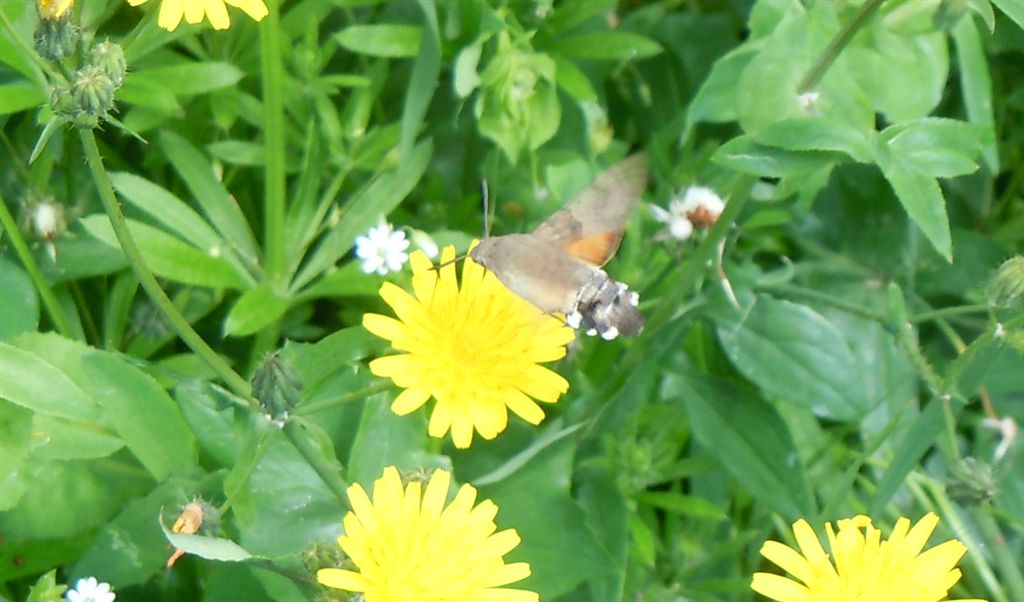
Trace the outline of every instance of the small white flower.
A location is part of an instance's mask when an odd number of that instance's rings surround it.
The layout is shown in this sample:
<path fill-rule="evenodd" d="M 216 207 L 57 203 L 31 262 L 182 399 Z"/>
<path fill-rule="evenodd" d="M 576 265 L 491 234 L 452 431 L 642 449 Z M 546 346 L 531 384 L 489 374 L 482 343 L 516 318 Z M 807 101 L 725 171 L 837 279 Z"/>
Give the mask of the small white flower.
<path fill-rule="evenodd" d="M 70 602 L 113 602 L 117 596 L 113 591 L 112 593 L 110 584 L 104 582 L 100 582 L 94 577 L 88 577 L 77 581 L 74 589 L 69 590 L 65 594 L 66 599 Z"/>
<path fill-rule="evenodd" d="M 671 237 L 681 241 L 686 240 L 693 234 L 694 229 L 686 214 L 676 211 L 675 202 L 673 202 L 668 211 L 656 205 L 651 206 L 652 212 L 656 220 L 668 226 L 668 233 Z"/>
<path fill-rule="evenodd" d="M 680 200 L 677 196 L 670 204 L 670 209 L 673 213 L 678 212 L 688 215 L 697 212 L 702 209 L 717 216 L 721 214 L 724 209 L 724 202 L 718 194 L 711 188 L 700 186 L 690 186 L 684 192 Z"/>
<path fill-rule="evenodd" d="M 360 236 L 356 238 L 356 254 L 362 261 L 361 269 L 366 273 L 376 273 L 381 275 L 400 270 L 409 258 L 407 251 L 410 244 L 404 231 L 395 231 L 389 223 L 383 221 L 377 226 L 371 227 L 366 236 Z"/>

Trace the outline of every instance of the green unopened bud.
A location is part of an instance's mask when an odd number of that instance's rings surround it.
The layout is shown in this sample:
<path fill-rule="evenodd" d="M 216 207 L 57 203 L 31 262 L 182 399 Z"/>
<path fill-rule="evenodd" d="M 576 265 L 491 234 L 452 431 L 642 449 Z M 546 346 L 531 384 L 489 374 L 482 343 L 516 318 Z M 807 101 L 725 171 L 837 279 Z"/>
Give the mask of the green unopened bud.
<path fill-rule="evenodd" d="M 52 87 L 50 97 L 50 108 L 56 115 L 69 118 L 74 116 L 77 112 L 77 107 L 70 87 L 65 84 L 59 84 Z"/>
<path fill-rule="evenodd" d="M 273 420 L 283 420 L 287 417 L 290 410 L 298 403 L 301 392 L 302 384 L 298 377 L 294 375 L 291 364 L 283 356 L 280 352 L 273 352 L 268 355 L 261 366 L 256 371 L 252 379 L 252 394 Z"/>
<path fill-rule="evenodd" d="M 987 292 L 988 298 L 992 306 L 1003 308 L 1008 308 L 1017 304 L 1024 298 L 1024 256 L 1016 256 L 1004 262 L 999 268 L 989 284 Z"/>
<path fill-rule="evenodd" d="M 101 69 L 110 79 L 114 85 L 115 89 L 120 87 L 123 82 L 126 71 L 126 60 L 122 48 L 117 44 L 106 42 L 101 42 L 92 47 L 89 53 L 89 63 Z"/>
<path fill-rule="evenodd" d="M 113 107 L 113 100 L 115 87 L 109 76 L 100 68 L 94 65 L 85 65 L 74 74 L 72 89 L 75 101 L 79 109 L 83 114 L 96 117 L 102 116 Z"/>
<path fill-rule="evenodd" d="M 74 52 L 79 36 L 79 32 L 71 23 L 68 17 L 68 13 L 64 13 L 64 17 L 51 19 L 41 18 L 33 35 L 34 47 L 40 56 L 51 61 L 58 62 Z"/>
<path fill-rule="evenodd" d="M 962 505 L 977 506 L 989 502 L 996 494 L 995 477 L 991 465 L 969 457 L 962 460 L 960 464 L 953 470 L 946 488 L 950 498 Z"/>

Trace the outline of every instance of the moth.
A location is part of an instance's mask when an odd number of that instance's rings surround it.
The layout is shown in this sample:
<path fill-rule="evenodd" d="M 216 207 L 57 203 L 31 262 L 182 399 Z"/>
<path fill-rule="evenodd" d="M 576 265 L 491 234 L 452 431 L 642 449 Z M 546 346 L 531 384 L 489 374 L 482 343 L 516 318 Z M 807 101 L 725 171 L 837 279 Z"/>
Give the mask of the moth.
<path fill-rule="evenodd" d="M 639 334 L 645 321 L 637 308 L 639 297 L 624 284 L 611 279 L 602 268 L 618 249 L 625 223 L 647 184 L 648 164 L 645 154 L 636 154 L 621 161 L 600 174 L 596 180 L 530 233 L 485 237 L 469 254 L 472 259 L 493 273 L 507 288 L 546 313 L 563 312 L 570 327 L 582 329 L 590 335 L 600 334 L 604 339 L 612 339 L 620 334 L 630 336 Z"/>

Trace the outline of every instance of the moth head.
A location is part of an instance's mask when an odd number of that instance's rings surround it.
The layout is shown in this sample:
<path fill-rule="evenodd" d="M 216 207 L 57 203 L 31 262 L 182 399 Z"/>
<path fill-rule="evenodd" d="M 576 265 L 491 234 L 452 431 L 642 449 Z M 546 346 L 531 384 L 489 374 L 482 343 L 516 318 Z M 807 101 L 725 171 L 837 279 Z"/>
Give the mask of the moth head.
<path fill-rule="evenodd" d="M 496 238 L 492 237 L 488 237 L 480 241 L 474 248 L 469 251 L 469 257 L 475 262 L 486 268 L 492 262 L 494 255 Z"/>

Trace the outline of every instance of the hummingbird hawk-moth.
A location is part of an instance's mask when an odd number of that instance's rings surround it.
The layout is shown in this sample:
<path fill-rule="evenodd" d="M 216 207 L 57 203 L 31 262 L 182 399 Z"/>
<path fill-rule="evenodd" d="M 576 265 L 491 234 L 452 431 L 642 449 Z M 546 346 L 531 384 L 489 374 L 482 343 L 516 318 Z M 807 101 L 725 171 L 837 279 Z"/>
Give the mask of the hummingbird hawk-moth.
<path fill-rule="evenodd" d="M 563 312 L 569 326 L 610 339 L 620 335 L 637 335 L 643 327 L 643 318 L 637 308 L 638 294 L 625 285 L 610 278 L 602 267 L 616 252 L 622 237 L 625 223 L 647 184 L 648 169 L 646 155 L 637 154 L 623 160 L 601 173 L 596 180 L 529 234 L 511 234 L 484 238 L 469 254 L 472 259 L 494 273 L 507 288 L 546 313 Z"/>

